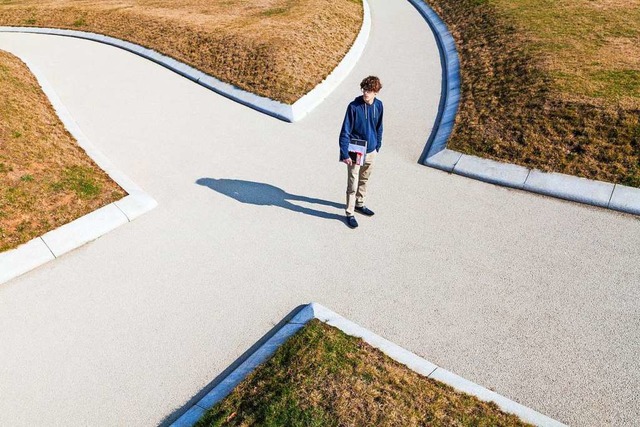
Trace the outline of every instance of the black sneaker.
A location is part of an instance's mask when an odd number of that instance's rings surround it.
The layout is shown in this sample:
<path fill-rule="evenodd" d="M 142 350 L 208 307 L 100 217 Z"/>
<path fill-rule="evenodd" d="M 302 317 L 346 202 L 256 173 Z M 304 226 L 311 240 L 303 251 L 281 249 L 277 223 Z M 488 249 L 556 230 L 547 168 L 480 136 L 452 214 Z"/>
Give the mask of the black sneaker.
<path fill-rule="evenodd" d="M 367 216 L 373 216 L 374 214 L 374 212 L 365 206 L 360 207 L 356 206 L 355 209 L 355 211 Z"/>
<path fill-rule="evenodd" d="M 346 219 L 347 225 L 352 228 L 356 228 L 358 227 L 358 223 L 354 216 L 347 216 Z"/>

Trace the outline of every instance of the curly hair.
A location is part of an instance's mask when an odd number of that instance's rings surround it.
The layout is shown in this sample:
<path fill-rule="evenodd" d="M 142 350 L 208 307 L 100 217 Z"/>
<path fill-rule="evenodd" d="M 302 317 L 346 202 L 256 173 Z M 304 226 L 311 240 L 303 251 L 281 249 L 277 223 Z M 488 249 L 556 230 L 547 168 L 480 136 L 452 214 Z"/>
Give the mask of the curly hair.
<path fill-rule="evenodd" d="M 375 76 L 369 76 L 365 78 L 364 78 L 360 84 L 361 89 L 367 91 L 379 92 L 382 88 L 382 84 L 379 78 Z"/>

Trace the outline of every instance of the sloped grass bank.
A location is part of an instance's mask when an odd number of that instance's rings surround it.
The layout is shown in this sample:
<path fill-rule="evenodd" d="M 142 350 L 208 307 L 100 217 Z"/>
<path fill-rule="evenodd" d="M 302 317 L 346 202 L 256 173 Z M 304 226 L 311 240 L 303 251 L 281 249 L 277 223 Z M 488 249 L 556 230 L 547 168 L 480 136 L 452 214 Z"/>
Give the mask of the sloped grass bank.
<path fill-rule="evenodd" d="M 104 173 L 86 154 L 66 130 L 34 77 L 24 63 L 9 53 L 0 50 L 0 154 L 0 252 L 17 246 L 125 196 L 125 192 Z"/>
<path fill-rule="evenodd" d="M 125 0 L 116 2 L 61 0 L 5 0 L 0 3 L 0 25 L 62 28 L 100 33 L 135 43 L 150 48 L 188 64 L 221 80 L 253 93 L 291 104 L 315 87 L 336 67 L 350 48 L 359 32 L 363 17 L 362 0 L 261 0 L 253 1 L 231 0 Z"/>
<path fill-rule="evenodd" d="M 640 181 L 640 0 L 595 2 L 587 0 L 525 0 L 517 2 L 505 0 L 425 0 L 447 24 L 456 41 L 461 63 L 461 99 L 459 112 L 449 143 L 451 148 L 465 153 L 540 169 L 639 187 Z"/>
<path fill-rule="evenodd" d="M 339 330 L 314 319 L 276 351 L 272 357 L 249 376 L 225 399 L 209 410 L 197 424 L 198 427 L 225 426 L 413 426 L 526 426 L 517 417 L 500 411 L 495 404 L 483 402 L 474 397 L 456 391 L 448 386 L 420 375 L 393 360 L 360 339 L 349 336 Z"/>

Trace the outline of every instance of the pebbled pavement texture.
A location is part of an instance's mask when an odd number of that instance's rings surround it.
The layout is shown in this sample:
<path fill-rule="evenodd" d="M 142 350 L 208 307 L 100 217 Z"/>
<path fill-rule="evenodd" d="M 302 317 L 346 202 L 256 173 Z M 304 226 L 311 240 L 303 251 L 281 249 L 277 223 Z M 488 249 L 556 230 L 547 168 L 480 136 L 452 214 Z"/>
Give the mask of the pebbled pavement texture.
<path fill-rule="evenodd" d="M 633 425 L 640 416 L 638 345 L 640 334 L 640 221 L 634 217 L 487 184 L 421 166 L 417 162 L 436 116 L 440 87 L 440 64 L 435 42 L 427 24 L 407 1 L 371 0 L 373 27 L 368 47 L 352 75 L 318 108 L 298 124 L 285 123 L 236 104 L 146 60 L 112 47 L 64 37 L 27 34 L 0 34 L 0 46 L 42 70 L 86 135 L 109 159 L 159 202 L 157 209 L 91 243 L 0 287 L 0 424 L 23 425 L 158 425 L 183 405 L 295 307 L 313 300 L 448 370 L 570 425 Z M 358 94 L 358 82 L 367 74 L 379 74 L 385 86 L 379 97 L 385 102 L 385 136 L 367 203 L 377 214 L 372 218 L 358 217 L 361 227 L 351 231 L 342 220 L 346 173 L 338 162 L 337 135 L 347 103 Z"/>

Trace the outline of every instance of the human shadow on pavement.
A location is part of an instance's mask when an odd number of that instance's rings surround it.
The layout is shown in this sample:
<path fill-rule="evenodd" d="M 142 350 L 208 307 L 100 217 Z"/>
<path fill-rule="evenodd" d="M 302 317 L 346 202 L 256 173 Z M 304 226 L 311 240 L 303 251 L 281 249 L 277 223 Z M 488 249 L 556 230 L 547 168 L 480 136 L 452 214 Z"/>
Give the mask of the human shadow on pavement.
<path fill-rule="evenodd" d="M 276 206 L 296 212 L 327 219 L 333 219 L 344 222 L 344 216 L 304 207 L 292 203 L 289 201 L 296 201 L 344 209 L 344 204 L 292 194 L 290 194 L 279 188 L 269 184 L 242 180 L 228 179 L 200 178 L 195 182 L 199 185 L 205 186 L 209 188 L 243 203 L 268 206 Z"/>

